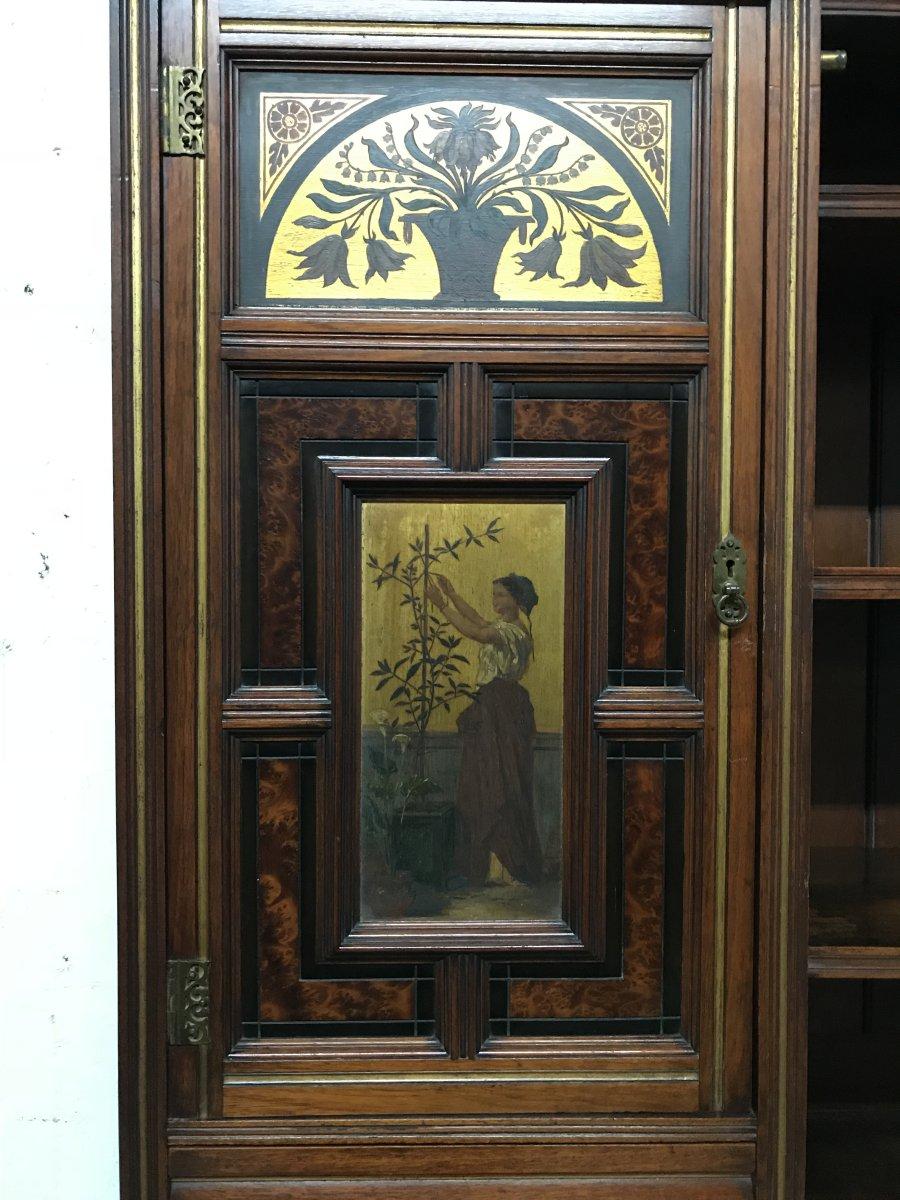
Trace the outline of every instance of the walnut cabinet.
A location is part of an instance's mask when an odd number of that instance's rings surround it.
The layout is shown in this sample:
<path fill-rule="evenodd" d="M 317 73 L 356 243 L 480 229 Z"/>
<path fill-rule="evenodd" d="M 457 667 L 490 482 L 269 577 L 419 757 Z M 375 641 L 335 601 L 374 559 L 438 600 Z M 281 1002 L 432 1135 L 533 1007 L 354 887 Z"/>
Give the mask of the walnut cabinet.
<path fill-rule="evenodd" d="M 894 726 L 900 668 L 896 275 L 900 205 L 896 128 L 897 5 L 511 3 L 474 0 L 121 0 L 113 6 L 120 824 L 122 1182 L 128 1200 L 538 1199 L 733 1200 L 895 1195 L 896 1119 L 897 839 Z"/>

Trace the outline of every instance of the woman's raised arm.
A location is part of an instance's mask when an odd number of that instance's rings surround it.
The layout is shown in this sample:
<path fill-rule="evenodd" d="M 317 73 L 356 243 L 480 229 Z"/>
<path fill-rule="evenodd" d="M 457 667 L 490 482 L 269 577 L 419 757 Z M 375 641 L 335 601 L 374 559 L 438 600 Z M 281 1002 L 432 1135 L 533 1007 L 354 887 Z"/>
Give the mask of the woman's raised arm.
<path fill-rule="evenodd" d="M 470 605 L 460 597 L 453 585 L 444 575 L 435 573 L 434 577 L 437 581 L 443 593 L 463 617 L 474 624 L 479 624 L 490 627 L 491 623 L 487 620 Z"/>
<path fill-rule="evenodd" d="M 449 600 L 448 596 L 441 592 L 433 582 L 429 582 L 426 592 L 427 599 L 433 603 L 456 630 L 476 642 L 485 643 L 501 644 L 502 640 L 500 633 L 493 625 L 487 622 L 473 609 L 468 610 L 474 614 L 474 620 L 459 610 L 458 604 L 455 611 Z"/>

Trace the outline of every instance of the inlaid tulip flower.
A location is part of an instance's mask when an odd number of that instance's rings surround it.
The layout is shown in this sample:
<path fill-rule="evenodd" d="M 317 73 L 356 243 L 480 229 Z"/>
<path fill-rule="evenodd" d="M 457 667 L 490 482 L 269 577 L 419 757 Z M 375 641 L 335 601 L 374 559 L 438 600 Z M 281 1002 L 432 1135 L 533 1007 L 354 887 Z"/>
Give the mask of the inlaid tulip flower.
<path fill-rule="evenodd" d="M 563 278 L 556 270 L 562 253 L 562 241 L 565 235 L 555 229 L 550 236 L 544 239 L 532 250 L 514 255 L 520 266 L 519 275 L 524 274 L 529 271 L 533 272 L 531 278 L 532 282 L 546 276 L 554 278 Z"/>
<path fill-rule="evenodd" d="M 577 279 L 563 286 L 568 287 L 580 287 L 592 281 L 604 291 L 610 279 L 624 287 L 633 287 L 638 285 L 628 274 L 646 251 L 646 244 L 635 250 L 631 250 L 618 244 L 608 237 L 594 233 L 592 229 L 586 229 L 579 232 L 585 240 L 580 256 L 580 273 Z"/>
<path fill-rule="evenodd" d="M 299 258 L 297 279 L 304 280 L 322 278 L 323 286 L 327 287 L 339 281 L 347 286 L 356 288 L 348 274 L 348 239 L 354 234 L 354 229 L 345 224 L 339 234 L 329 235 L 320 239 L 302 251 L 288 251 L 293 255 Z"/>
<path fill-rule="evenodd" d="M 413 257 L 409 253 L 397 251 L 382 239 L 367 237 L 365 241 L 368 270 L 364 279 L 367 284 L 376 273 L 386 281 L 391 272 L 402 270 L 406 259 Z"/>

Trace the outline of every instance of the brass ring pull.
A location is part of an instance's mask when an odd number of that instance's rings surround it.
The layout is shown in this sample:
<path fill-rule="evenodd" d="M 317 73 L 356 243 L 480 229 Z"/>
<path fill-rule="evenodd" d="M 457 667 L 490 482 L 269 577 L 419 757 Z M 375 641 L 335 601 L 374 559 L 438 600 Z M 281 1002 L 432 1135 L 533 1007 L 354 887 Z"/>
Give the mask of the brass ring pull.
<path fill-rule="evenodd" d="M 721 593 L 715 601 L 716 614 L 723 625 L 730 627 L 735 627 L 743 623 L 749 615 L 749 605 L 739 585 L 733 581 L 729 581 L 724 586 Z"/>
<path fill-rule="evenodd" d="M 741 625 L 749 617 L 749 604 L 745 596 L 747 558 L 741 544 L 732 534 L 728 534 L 716 548 L 713 554 L 713 586 L 712 590 L 715 613 L 718 619 L 725 627 L 732 628 Z"/>

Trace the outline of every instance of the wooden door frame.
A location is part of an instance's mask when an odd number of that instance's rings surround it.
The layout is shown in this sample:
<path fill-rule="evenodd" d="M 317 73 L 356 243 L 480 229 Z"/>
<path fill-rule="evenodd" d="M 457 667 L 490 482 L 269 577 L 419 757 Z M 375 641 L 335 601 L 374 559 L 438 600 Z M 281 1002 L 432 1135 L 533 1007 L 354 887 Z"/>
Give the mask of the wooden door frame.
<path fill-rule="evenodd" d="M 759 1008 L 758 1032 L 759 1196 L 800 1199 L 805 1071 L 807 716 L 809 709 L 809 532 L 815 276 L 816 186 L 815 156 L 818 4 L 816 0 L 776 0 L 770 5 L 765 410 L 763 625 L 761 725 L 759 930 L 757 969 Z M 165 913 L 159 909 L 165 885 L 162 730 L 165 722 L 163 647 L 165 613 L 161 520 L 163 445 L 161 422 L 162 314 L 159 303 L 161 198 L 156 66 L 162 47 L 157 5 L 139 0 L 112 0 L 113 131 L 112 142 L 116 594 L 120 962 L 120 1103 L 122 1195 L 131 1198 L 166 1195 Z M 192 35 L 187 4 L 184 24 L 166 29 L 168 49 L 180 44 L 189 55 Z"/>
<path fill-rule="evenodd" d="M 808 890 L 812 628 L 812 520 L 814 505 L 814 439 L 818 217 L 820 0 L 777 0 L 771 6 L 769 41 L 770 103 L 767 142 L 768 199 L 765 400 L 764 547 L 763 603 L 766 634 L 762 644 L 760 819 L 760 867 L 758 979 L 758 1107 L 760 1126 L 758 1173 L 760 1195 L 773 1200 L 802 1200 L 805 1194 Z"/>

